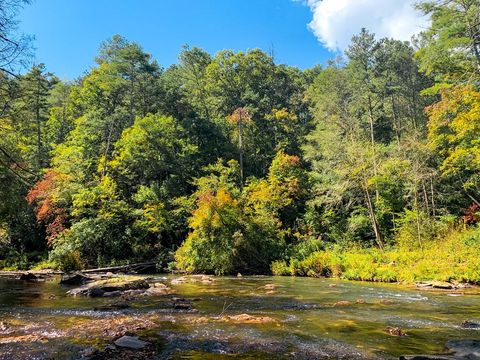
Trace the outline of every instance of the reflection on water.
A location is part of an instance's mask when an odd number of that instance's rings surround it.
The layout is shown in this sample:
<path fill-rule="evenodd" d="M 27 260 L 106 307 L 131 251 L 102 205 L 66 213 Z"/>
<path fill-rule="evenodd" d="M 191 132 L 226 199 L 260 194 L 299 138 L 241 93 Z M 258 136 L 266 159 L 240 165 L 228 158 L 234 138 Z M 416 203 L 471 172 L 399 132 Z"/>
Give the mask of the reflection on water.
<path fill-rule="evenodd" d="M 158 338 L 165 355 L 177 359 L 230 359 L 236 353 L 235 358 L 249 359 L 309 358 L 322 358 L 334 354 L 342 354 L 351 358 L 395 358 L 402 354 L 443 353 L 446 341 L 456 339 L 479 338 L 480 332 L 461 328 L 462 321 L 480 319 L 479 295 L 426 292 L 397 285 L 362 283 L 322 279 L 263 277 L 219 278 L 212 284 L 193 283 L 169 284 L 173 277 L 159 278 L 175 290 L 175 295 L 135 300 L 129 309 L 114 312 L 94 311 L 95 307 L 110 303 L 113 299 L 71 298 L 64 294 L 69 288 L 60 286 L 57 279 L 35 283 L 0 279 L 0 359 L 40 359 L 49 358 L 62 359 L 79 358 L 82 351 L 91 346 L 105 347 L 122 329 Z M 263 324 L 247 324 L 218 321 L 220 315 L 234 315 L 243 313 L 274 318 L 275 322 Z M 171 307 L 172 296 L 189 298 L 197 312 L 175 311 Z M 401 327 L 409 336 L 397 337 L 389 335 L 384 331 L 388 326 Z M 333 306 L 337 301 L 348 302 L 340 306 Z"/>

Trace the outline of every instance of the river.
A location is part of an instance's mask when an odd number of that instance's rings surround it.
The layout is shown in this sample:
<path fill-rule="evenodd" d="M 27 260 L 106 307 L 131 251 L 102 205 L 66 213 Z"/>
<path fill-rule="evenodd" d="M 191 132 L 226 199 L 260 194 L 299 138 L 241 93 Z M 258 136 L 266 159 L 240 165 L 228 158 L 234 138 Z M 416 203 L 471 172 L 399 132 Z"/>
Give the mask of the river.
<path fill-rule="evenodd" d="M 402 285 L 353 282 L 329 279 L 277 277 L 220 277 L 211 283 L 191 282 L 171 284 L 175 276 L 158 274 L 155 278 L 171 287 L 175 294 L 132 300 L 128 309 L 111 311 L 93 309 L 112 302 L 113 299 L 70 297 L 65 294 L 68 287 L 60 286 L 56 278 L 47 281 L 31 283 L 0 278 L 0 359 L 73 359 L 86 358 L 92 347 L 103 348 L 113 341 L 119 328 L 146 337 L 156 345 L 154 358 L 191 359 L 267 359 L 295 358 L 396 359 L 402 354 L 436 354 L 444 352 L 444 344 L 451 339 L 479 339 L 480 331 L 461 328 L 463 320 L 480 320 L 480 297 L 476 289 L 459 293 L 422 291 Z M 245 314 L 267 317 L 273 321 L 258 324 L 224 321 L 219 320 L 222 315 Z M 192 309 L 172 309 L 172 296 L 191 300 Z M 400 327 L 407 336 L 395 336 L 386 332 L 387 327 Z M 338 301 L 351 302 L 338 305 L 334 306 Z"/>

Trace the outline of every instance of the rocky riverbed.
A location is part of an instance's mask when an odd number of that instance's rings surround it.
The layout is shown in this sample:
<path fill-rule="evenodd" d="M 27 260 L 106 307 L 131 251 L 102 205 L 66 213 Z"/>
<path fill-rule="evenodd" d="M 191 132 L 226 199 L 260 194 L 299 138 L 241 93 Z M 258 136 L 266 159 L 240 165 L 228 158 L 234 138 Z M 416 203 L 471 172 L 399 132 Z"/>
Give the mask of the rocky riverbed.
<path fill-rule="evenodd" d="M 224 358 L 253 359 L 397 359 L 472 359 L 480 357 L 478 342 L 465 340 L 478 338 L 480 325 L 479 296 L 476 289 L 440 286 L 411 287 L 317 279 L 258 277 L 217 278 L 208 276 L 121 276 L 106 274 L 74 274 L 68 277 L 47 276 L 0 280 L 0 359 L 220 359 Z"/>

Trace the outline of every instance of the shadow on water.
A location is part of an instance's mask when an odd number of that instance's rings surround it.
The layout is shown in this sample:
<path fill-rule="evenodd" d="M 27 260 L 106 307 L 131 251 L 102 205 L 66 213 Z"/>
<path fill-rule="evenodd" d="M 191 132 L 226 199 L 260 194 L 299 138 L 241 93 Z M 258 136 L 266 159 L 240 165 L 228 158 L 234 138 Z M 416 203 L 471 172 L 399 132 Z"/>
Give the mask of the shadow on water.
<path fill-rule="evenodd" d="M 480 319 L 479 295 L 439 293 L 422 291 L 398 285 L 364 283 L 325 279 L 268 277 L 218 278 L 213 283 L 189 282 L 172 284 L 173 276 L 158 276 L 158 280 L 168 284 L 175 292 L 171 295 L 131 300 L 129 309 L 118 311 L 93 311 L 95 307 L 110 304 L 113 299 L 97 298 L 74 298 L 66 296 L 67 287 L 60 286 L 57 280 L 34 283 L 0 279 L 0 359 L 77 359 L 87 349 L 94 346 L 102 349 L 120 334 L 131 332 L 148 337 L 150 341 L 163 344 L 158 358 L 187 359 L 255 359 L 396 358 L 402 354 L 431 353 L 443 353 L 445 342 L 456 339 L 479 338 L 480 332 L 461 328 L 462 321 Z M 222 315 L 236 315 L 245 313 L 254 316 L 272 318 L 271 322 L 257 324 L 223 321 Z M 191 301 L 196 311 L 181 311 L 172 309 L 172 297 L 181 297 Z M 403 337 L 391 336 L 384 330 L 388 327 L 400 327 L 408 335 Z"/>

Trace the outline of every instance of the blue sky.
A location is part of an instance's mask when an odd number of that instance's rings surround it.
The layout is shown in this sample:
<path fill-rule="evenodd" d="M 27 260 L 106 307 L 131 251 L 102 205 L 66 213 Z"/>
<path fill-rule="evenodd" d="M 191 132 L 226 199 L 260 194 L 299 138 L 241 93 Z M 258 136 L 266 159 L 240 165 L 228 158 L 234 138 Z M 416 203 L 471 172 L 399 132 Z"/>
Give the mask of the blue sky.
<path fill-rule="evenodd" d="M 44 62 L 48 69 L 62 78 L 73 79 L 89 69 L 98 50 L 100 42 L 117 33 L 141 44 L 146 51 L 152 54 L 162 66 L 167 66 L 177 61 L 178 54 L 183 44 L 201 47 L 211 53 L 224 49 L 243 50 L 257 48 L 270 51 L 273 47 L 276 61 L 304 68 L 324 62 L 333 56 L 306 26 L 312 19 L 311 9 L 302 2 L 289 0 L 71 0 L 35 0 L 22 11 L 20 18 L 22 32 L 35 35 L 36 63 Z"/>
<path fill-rule="evenodd" d="M 352 35 L 357 34 L 364 26 L 379 37 L 391 37 L 401 40 L 410 40 L 411 36 L 428 27 L 428 21 L 412 7 L 417 0 L 34 0 L 22 12 L 20 18 L 22 32 L 35 36 L 36 63 L 44 62 L 48 70 L 65 79 L 72 79 L 79 76 L 91 67 L 101 42 L 116 34 L 120 34 L 130 40 L 137 42 L 165 68 L 176 61 L 182 45 L 198 46 L 213 54 L 222 49 L 243 50 L 258 48 L 270 52 L 273 48 L 276 62 L 306 68 L 325 63 L 329 59 L 342 52 L 348 45 Z"/>

